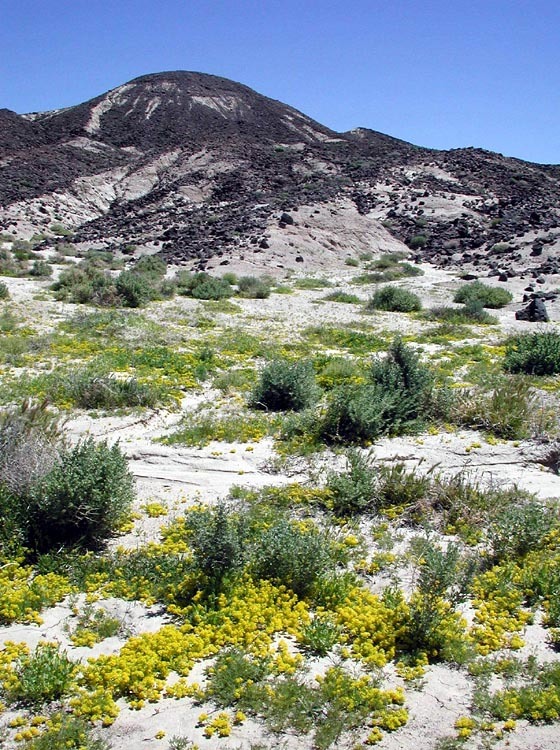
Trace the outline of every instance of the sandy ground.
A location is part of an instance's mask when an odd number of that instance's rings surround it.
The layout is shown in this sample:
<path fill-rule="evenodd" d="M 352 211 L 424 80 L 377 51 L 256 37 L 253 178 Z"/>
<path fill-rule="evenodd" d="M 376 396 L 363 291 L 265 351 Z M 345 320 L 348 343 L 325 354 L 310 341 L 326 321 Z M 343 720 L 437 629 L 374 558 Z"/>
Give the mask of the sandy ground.
<path fill-rule="evenodd" d="M 171 514 L 163 519 L 142 518 L 133 532 L 117 541 L 131 547 L 155 536 L 160 525 L 197 498 L 209 503 L 226 496 L 233 484 L 255 487 L 292 481 L 306 481 L 309 469 L 305 464 L 288 475 L 271 470 L 274 448 L 269 438 L 255 445 L 212 443 L 204 448 L 169 447 L 153 441 L 172 430 L 182 413 L 159 410 L 140 415 L 95 417 L 80 412 L 67 421 L 67 431 L 75 439 L 88 434 L 111 441 L 119 440 L 137 484 L 139 505 L 153 499 L 168 505 Z M 436 470 L 450 475 L 465 471 L 483 483 L 516 484 L 544 498 L 560 498 L 560 478 L 540 462 L 547 448 L 533 441 L 488 443 L 476 431 L 457 431 L 381 440 L 372 447 L 372 456 L 381 461 L 399 460 L 425 471 Z M 340 327 L 365 321 L 385 330 L 413 333 L 428 325 L 403 315 L 385 312 L 365 317 L 357 306 L 322 302 L 327 291 L 297 291 L 290 295 L 272 295 L 268 300 L 235 300 L 243 311 L 241 315 L 219 316 L 220 325 L 243 326 L 288 337 L 302 327 L 332 323 Z M 188 700 L 164 700 L 134 712 L 123 704 L 121 714 L 106 736 L 114 750 L 167 748 L 166 740 L 155 739 L 156 732 L 165 730 L 167 739 L 174 735 L 187 735 L 205 748 L 249 748 L 260 741 L 271 747 L 310 748 L 309 740 L 289 736 L 273 739 L 264 737 L 259 723 L 248 721 L 227 740 L 205 739 L 195 725 L 201 709 Z M 419 690 L 407 688 L 408 725 L 383 739 L 378 746 L 384 750 L 432 750 L 438 738 L 454 734 L 454 720 L 470 711 L 473 682 L 462 672 L 443 665 L 430 666 Z M 120 650 L 125 636 L 110 638 L 90 649 L 72 647 L 64 627 L 72 613 L 68 601 L 45 612 L 42 626 L 18 624 L 0 628 L 0 641 L 25 641 L 32 647 L 41 639 L 58 640 L 76 660 Z M 55 302 L 40 291 L 49 283 L 23 279 L 8 279 L 13 309 L 33 320 L 37 330 L 48 331 L 59 321 L 75 312 L 75 306 Z M 517 730 L 492 746 L 502 750 L 553 750 L 560 747 L 559 726 L 530 726 L 520 721 Z M 460 282 L 455 275 L 424 266 L 425 275 L 400 282 L 420 294 L 425 307 L 447 303 Z M 156 608 L 110 599 L 103 604 L 122 619 L 127 634 L 156 630 L 167 618 Z M 535 330 L 532 324 L 517 322 L 514 315 L 529 279 L 516 279 L 508 284 L 515 302 L 497 313 L 500 323 L 496 338 L 513 331 Z M 327 275 L 338 288 L 369 298 L 371 287 L 354 287 L 348 281 L 357 271 L 343 266 L 339 250 L 337 264 L 315 263 L 314 275 Z M 527 629 L 525 655 L 537 654 L 543 661 L 556 658 L 544 641 L 544 630 L 538 623 Z M 194 300 L 177 299 L 151 308 L 147 314 L 159 319 L 168 307 L 190 315 L 198 304 Z M 210 389 L 184 399 L 182 414 L 217 396 Z M 555 303 L 548 306 L 553 321 L 560 321 L 560 306 Z M 550 278 L 545 288 L 554 288 L 556 280 Z"/>

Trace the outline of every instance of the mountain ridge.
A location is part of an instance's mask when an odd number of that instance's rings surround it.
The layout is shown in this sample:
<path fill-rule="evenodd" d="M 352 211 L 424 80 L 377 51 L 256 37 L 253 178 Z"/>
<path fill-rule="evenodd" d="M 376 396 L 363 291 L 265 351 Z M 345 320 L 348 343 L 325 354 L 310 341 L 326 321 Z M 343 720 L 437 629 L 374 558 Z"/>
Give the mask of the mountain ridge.
<path fill-rule="evenodd" d="M 144 250 L 162 252 L 170 261 L 205 264 L 214 256 L 252 252 L 276 238 L 279 215 L 300 208 L 348 203 L 355 208 L 356 240 L 347 252 L 367 251 L 371 220 L 380 223 L 397 244 L 438 265 L 471 264 L 489 271 L 553 273 L 560 237 L 560 166 L 535 164 L 481 149 L 467 148 L 444 150 L 427 149 L 364 127 L 338 134 L 293 108 L 228 79 L 197 72 L 171 71 L 140 76 L 76 106 L 23 116 L 0 109 L 0 231 L 42 235 L 52 244 L 51 226 L 62 223 L 78 243 L 91 243 L 118 251 L 131 243 Z M 494 258 L 493 248 L 508 243 L 508 253 Z M 359 238 L 360 216 L 364 219 L 364 241 Z M 307 246 L 294 241 L 299 257 Z M 544 254 L 537 263 L 530 259 Z"/>

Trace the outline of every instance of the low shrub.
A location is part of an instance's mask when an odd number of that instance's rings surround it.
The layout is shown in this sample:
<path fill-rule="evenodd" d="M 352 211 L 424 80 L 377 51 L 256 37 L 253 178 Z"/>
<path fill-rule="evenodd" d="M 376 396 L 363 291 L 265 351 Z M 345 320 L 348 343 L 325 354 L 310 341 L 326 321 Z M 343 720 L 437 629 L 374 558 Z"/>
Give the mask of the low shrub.
<path fill-rule="evenodd" d="M 359 443 L 369 443 L 384 434 L 400 434 L 418 428 L 430 414 L 433 405 L 432 388 L 432 375 L 429 369 L 422 365 L 414 351 L 396 339 L 391 346 L 385 359 L 375 361 L 370 371 L 370 383 L 359 385 L 347 385 L 334 390 L 321 423 L 321 433 L 326 442 Z"/>
<path fill-rule="evenodd" d="M 378 486 L 377 475 L 368 457 L 356 450 L 349 450 L 346 455 L 346 470 L 341 473 L 332 473 L 328 476 L 326 486 L 329 491 L 331 508 L 338 516 L 349 516 L 367 511 L 375 511 L 378 501 Z"/>
<path fill-rule="evenodd" d="M 94 735 L 90 724 L 79 718 L 61 713 L 51 718 L 51 725 L 42 733 L 25 744 L 25 750 L 59 750 L 63 749 L 68 750 L 110 750 L 109 745 L 102 739 Z"/>
<path fill-rule="evenodd" d="M 501 288 L 489 286 L 479 281 L 475 281 L 465 285 L 458 289 L 453 297 L 453 301 L 459 303 L 467 303 L 473 300 L 476 300 L 482 303 L 483 307 L 495 309 L 503 307 L 512 301 L 513 297 L 508 290 Z"/>
<path fill-rule="evenodd" d="M 200 272 L 193 274 L 184 270 L 177 273 L 175 280 L 178 293 L 184 296 L 190 296 L 196 299 L 207 300 L 217 300 L 226 298 L 233 295 L 233 289 L 227 279 L 223 278 L 219 279 L 211 276 L 205 272 Z"/>
<path fill-rule="evenodd" d="M 539 331 L 532 333 L 524 334 L 510 338 L 506 343 L 506 350 L 503 367 L 506 372 L 527 374 L 540 376 L 560 374 L 560 334 L 556 331 Z"/>
<path fill-rule="evenodd" d="M 361 300 L 358 296 L 338 290 L 333 292 L 322 298 L 326 301 L 351 304 L 360 304 Z"/>
<path fill-rule="evenodd" d="M 76 407 L 86 409 L 114 409 L 118 408 L 155 407 L 160 400 L 161 395 L 156 387 L 148 383 L 141 383 L 135 378 L 122 379 L 112 375 L 105 375 L 86 370 L 69 375 L 54 385 L 52 396 L 58 400 L 69 401 Z"/>
<path fill-rule="evenodd" d="M 253 276 L 243 276 L 238 279 L 237 283 L 239 296 L 244 298 L 265 299 L 269 297 L 271 292 L 270 285 L 261 279 Z"/>
<path fill-rule="evenodd" d="M 313 290 L 320 289 L 332 286 L 331 282 L 325 279 L 308 277 L 304 277 L 296 280 L 294 287 L 298 289 L 305 290 Z"/>
<path fill-rule="evenodd" d="M 311 406 L 318 400 L 319 392 L 312 364 L 307 361 L 301 361 L 293 362 L 288 360 L 278 359 L 268 363 L 263 369 L 250 398 L 250 405 L 254 408 L 276 411 L 282 411 L 287 410 L 300 411 Z"/>
<path fill-rule="evenodd" d="M 436 320 L 454 323 L 458 325 L 471 323 L 485 325 L 494 325 L 498 323 L 497 318 L 489 314 L 484 308 L 482 301 L 477 299 L 470 299 L 460 308 L 445 306 L 435 307 L 426 313 L 426 317 L 431 320 Z"/>
<path fill-rule="evenodd" d="M 558 523 L 558 516 L 551 508 L 535 501 L 530 501 L 526 503 L 514 505 L 501 509 L 492 522 L 488 531 L 488 536 L 490 543 L 494 561 L 515 560 L 526 555 L 542 546 L 547 535 Z"/>
<path fill-rule="evenodd" d="M 0 282 L 0 299 L 9 299 L 10 297 L 9 291 L 7 286 L 4 282 Z"/>
<path fill-rule="evenodd" d="M 36 260 L 31 267 L 29 271 L 29 275 L 36 277 L 48 277 L 52 275 L 53 269 L 51 265 L 45 261 L 41 260 Z"/>
<path fill-rule="evenodd" d="M 73 662 L 69 660 L 65 653 L 61 653 L 57 645 L 46 643 L 40 643 L 32 653 L 21 656 L 17 661 L 14 668 L 16 680 L 8 692 L 9 699 L 24 704 L 38 705 L 49 703 L 62 697 L 70 686 L 76 667 Z"/>
<path fill-rule="evenodd" d="M 115 282 L 116 292 L 122 300 L 122 304 L 128 307 L 135 308 L 142 307 L 158 295 L 150 279 L 134 271 L 124 271 L 120 273 Z"/>
<path fill-rule="evenodd" d="M 129 510 L 135 494 L 133 478 L 128 470 L 126 460 L 117 443 L 110 447 L 105 442 L 95 443 L 92 438 L 87 438 L 69 450 L 65 450 L 51 471 L 32 487 L 24 499 L 25 505 L 20 522 L 25 530 L 26 542 L 31 549 L 41 553 L 64 547 L 99 548 L 119 527 Z"/>
<path fill-rule="evenodd" d="M 332 551 L 328 538 L 313 527 L 304 529 L 290 520 L 281 518 L 273 523 L 259 535 L 253 546 L 251 571 L 255 577 L 275 581 L 288 587 L 299 597 L 305 597 L 310 594 L 317 580 L 334 567 Z"/>
<path fill-rule="evenodd" d="M 407 244 L 412 249 L 419 249 L 425 247 L 428 241 L 428 237 L 422 234 L 418 234 L 410 238 Z"/>
<path fill-rule="evenodd" d="M 411 312 L 421 310 L 422 306 L 420 299 L 416 294 L 400 287 L 388 286 L 378 289 L 366 305 L 366 311 L 381 310 L 399 312 Z"/>

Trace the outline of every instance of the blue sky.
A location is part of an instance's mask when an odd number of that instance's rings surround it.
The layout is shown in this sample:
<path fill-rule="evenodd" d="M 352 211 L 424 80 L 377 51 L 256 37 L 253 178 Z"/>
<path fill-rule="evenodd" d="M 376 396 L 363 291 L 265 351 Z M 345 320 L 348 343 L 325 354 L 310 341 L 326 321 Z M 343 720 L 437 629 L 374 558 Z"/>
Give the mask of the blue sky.
<path fill-rule="evenodd" d="M 0 0 L 0 105 L 19 112 L 40 111 L 80 103 L 137 76 L 152 72 L 182 69 L 218 74 L 246 84 L 263 94 L 288 103 L 336 131 L 366 126 L 435 149 L 474 145 L 532 161 L 560 164 L 560 3 L 556 0 L 426 0 L 417 3 L 412 0 L 282 0 L 219 0 L 215 2 L 185 0 Z"/>

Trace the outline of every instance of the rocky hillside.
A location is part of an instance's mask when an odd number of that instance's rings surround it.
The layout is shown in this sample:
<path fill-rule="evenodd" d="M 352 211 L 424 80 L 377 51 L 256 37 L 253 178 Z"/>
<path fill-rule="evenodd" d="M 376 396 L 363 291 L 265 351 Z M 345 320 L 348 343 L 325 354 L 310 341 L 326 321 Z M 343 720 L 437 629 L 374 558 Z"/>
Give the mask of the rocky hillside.
<path fill-rule="evenodd" d="M 23 237 L 42 234 L 46 246 L 71 235 L 73 242 L 120 251 L 131 245 L 161 253 L 177 262 L 195 261 L 202 268 L 213 258 L 224 264 L 232 257 L 251 257 L 272 247 L 279 257 L 305 264 L 307 253 L 335 252 L 342 258 L 357 253 L 402 247 L 440 266 L 457 265 L 502 276 L 560 273 L 560 167 L 532 164 L 475 148 L 440 151 L 421 148 L 365 128 L 337 134 L 286 105 L 263 96 L 245 86 L 220 77 L 180 71 L 143 76 L 80 105 L 56 111 L 23 115 L 0 109 L 0 231 Z"/>

